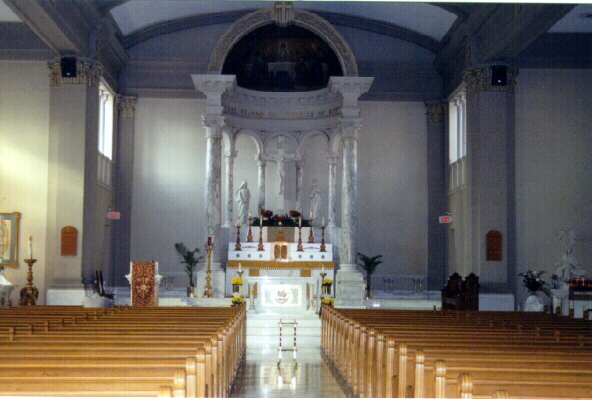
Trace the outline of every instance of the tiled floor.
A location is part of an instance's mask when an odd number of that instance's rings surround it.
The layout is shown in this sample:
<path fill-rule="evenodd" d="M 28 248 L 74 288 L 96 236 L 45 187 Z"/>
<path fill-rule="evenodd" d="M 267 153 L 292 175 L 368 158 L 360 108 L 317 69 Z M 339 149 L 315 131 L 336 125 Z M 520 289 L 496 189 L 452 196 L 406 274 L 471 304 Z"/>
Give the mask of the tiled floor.
<path fill-rule="evenodd" d="M 282 353 L 282 362 L 278 369 L 278 350 L 267 349 L 248 349 L 242 376 L 237 381 L 234 393 L 234 398 L 345 398 L 346 395 L 334 377 L 328 365 L 323 359 L 319 348 L 307 348 L 298 351 L 296 364 L 291 351 Z"/>

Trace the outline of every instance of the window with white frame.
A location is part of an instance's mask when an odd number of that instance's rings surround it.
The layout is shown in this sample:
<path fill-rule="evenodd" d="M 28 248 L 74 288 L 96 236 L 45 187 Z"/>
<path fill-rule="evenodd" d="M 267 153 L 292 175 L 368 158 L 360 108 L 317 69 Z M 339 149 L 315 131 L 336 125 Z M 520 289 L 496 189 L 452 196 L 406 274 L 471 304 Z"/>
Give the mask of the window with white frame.
<path fill-rule="evenodd" d="M 454 190 L 462 188 L 466 183 L 466 164 L 467 142 L 466 119 L 466 91 L 462 87 L 449 99 L 449 152 L 450 174 L 450 190 Z"/>
<path fill-rule="evenodd" d="M 114 94 L 102 81 L 99 85 L 99 121 L 98 144 L 98 181 L 107 185 L 111 185 L 111 168 L 113 156 L 113 135 L 114 113 Z"/>

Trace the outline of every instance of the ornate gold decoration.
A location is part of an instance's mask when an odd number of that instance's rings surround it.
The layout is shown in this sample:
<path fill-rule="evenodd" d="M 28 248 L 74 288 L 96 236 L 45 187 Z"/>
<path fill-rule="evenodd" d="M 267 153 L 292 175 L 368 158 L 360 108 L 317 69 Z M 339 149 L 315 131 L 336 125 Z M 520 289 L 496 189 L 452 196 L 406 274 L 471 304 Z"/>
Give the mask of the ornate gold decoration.
<path fill-rule="evenodd" d="M 33 284 L 33 275 L 32 268 L 33 264 L 38 260 L 36 259 L 25 259 L 25 261 L 29 267 L 27 275 L 27 284 L 21 289 L 20 294 L 20 298 L 19 305 L 35 305 L 39 295 L 39 291 Z"/>
<path fill-rule="evenodd" d="M 156 267 L 155 262 L 133 262 L 132 267 L 132 306 L 156 306 L 155 287 L 155 281 Z"/>
<path fill-rule="evenodd" d="M 493 86 L 491 82 L 491 68 L 478 68 L 480 69 L 469 70 L 464 73 L 464 81 L 466 85 L 466 93 L 485 92 L 485 91 L 492 92 L 500 92 L 515 93 L 516 77 L 518 74 L 518 70 L 514 68 L 507 68 L 507 85 L 503 86 Z"/>
<path fill-rule="evenodd" d="M 313 219 L 311 215 L 310 222 L 310 229 L 308 243 L 314 243 L 315 241 L 315 239 L 313 231 Z"/>
<path fill-rule="evenodd" d="M 322 237 L 320 249 L 320 252 L 326 252 L 325 235 L 325 226 L 322 226 Z"/>
<path fill-rule="evenodd" d="M 248 219 L 249 221 L 249 228 L 247 238 L 247 242 L 253 242 L 252 231 L 251 229 L 252 225 L 252 220 L 253 220 L 251 216 L 250 215 Z"/>
<path fill-rule="evenodd" d="M 208 257 L 207 265 L 205 290 L 203 294 L 204 299 L 205 298 L 210 298 L 214 296 L 212 289 L 211 280 L 212 282 L 211 269 L 211 260 L 212 248 L 214 248 L 210 245 L 206 245 L 206 249 Z"/>
<path fill-rule="evenodd" d="M 62 84 L 85 84 L 91 87 L 96 87 L 99 83 L 103 72 L 103 68 L 101 64 L 97 62 L 94 62 L 77 60 L 76 64 L 77 68 L 76 77 L 62 77 L 61 63 L 59 61 L 55 62 L 48 62 L 47 66 L 50 71 L 49 75 L 50 79 L 50 86 L 58 86 Z"/>
<path fill-rule="evenodd" d="M 242 249 L 240 241 L 240 224 L 241 223 L 237 224 L 237 238 L 235 246 L 235 250 L 238 251 L 239 251 Z"/>

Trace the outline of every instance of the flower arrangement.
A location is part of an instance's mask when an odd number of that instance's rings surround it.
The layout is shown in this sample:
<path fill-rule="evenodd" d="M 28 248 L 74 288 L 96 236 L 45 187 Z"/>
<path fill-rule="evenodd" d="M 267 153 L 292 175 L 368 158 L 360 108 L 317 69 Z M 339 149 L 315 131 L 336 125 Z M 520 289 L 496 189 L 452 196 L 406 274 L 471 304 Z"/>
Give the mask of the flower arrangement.
<path fill-rule="evenodd" d="M 240 297 L 233 297 L 231 301 L 233 305 L 239 305 L 243 303 L 244 302 L 244 298 Z"/>
<path fill-rule="evenodd" d="M 329 279 L 324 279 L 322 284 L 325 285 L 329 285 L 333 283 L 333 280 Z"/>
<path fill-rule="evenodd" d="M 182 261 L 180 263 L 185 265 L 184 270 L 189 276 L 190 287 L 195 287 L 193 279 L 193 273 L 195 269 L 197 264 L 204 258 L 199 255 L 199 249 L 197 248 L 192 251 L 188 250 L 186 246 L 182 243 L 175 243 L 174 246 L 175 249 L 181 257 Z M 198 255 L 196 258 L 196 253 Z"/>
<path fill-rule="evenodd" d="M 236 285 L 241 285 L 243 284 L 243 280 L 242 278 L 234 277 L 233 279 L 232 277 L 231 284 Z"/>
<path fill-rule="evenodd" d="M 529 269 L 524 273 L 519 273 L 518 276 L 523 277 L 523 284 L 526 290 L 530 293 L 534 295 L 539 291 L 543 292 L 548 296 L 550 296 L 550 292 L 547 284 L 541 276 L 547 272 L 543 271 L 533 271 Z"/>
<path fill-rule="evenodd" d="M 332 298 L 323 298 L 322 301 L 323 304 L 329 305 L 333 305 L 334 303 L 334 299 Z"/>
<path fill-rule="evenodd" d="M 272 210 L 261 210 L 260 216 L 253 218 L 252 225 L 253 226 L 278 227 L 276 226 L 293 227 L 298 227 L 301 223 L 302 227 L 310 227 L 310 221 L 303 218 L 300 212 L 293 210 L 289 211 L 289 213 L 282 215 L 278 214 L 274 214 Z M 263 217 L 263 222 L 260 221 L 260 217 L 262 217 Z"/>

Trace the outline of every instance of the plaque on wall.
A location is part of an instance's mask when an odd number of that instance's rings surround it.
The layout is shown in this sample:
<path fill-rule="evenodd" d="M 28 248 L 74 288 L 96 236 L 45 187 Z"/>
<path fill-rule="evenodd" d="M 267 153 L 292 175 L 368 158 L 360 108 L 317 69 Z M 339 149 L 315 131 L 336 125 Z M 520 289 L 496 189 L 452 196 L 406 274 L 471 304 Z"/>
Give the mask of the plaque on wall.
<path fill-rule="evenodd" d="M 71 226 L 67 226 L 61 229 L 61 256 L 77 256 L 77 229 Z"/>
<path fill-rule="evenodd" d="M 499 231 L 491 230 L 486 235 L 486 260 L 497 261 L 501 261 L 503 253 L 502 242 L 502 235 Z"/>

